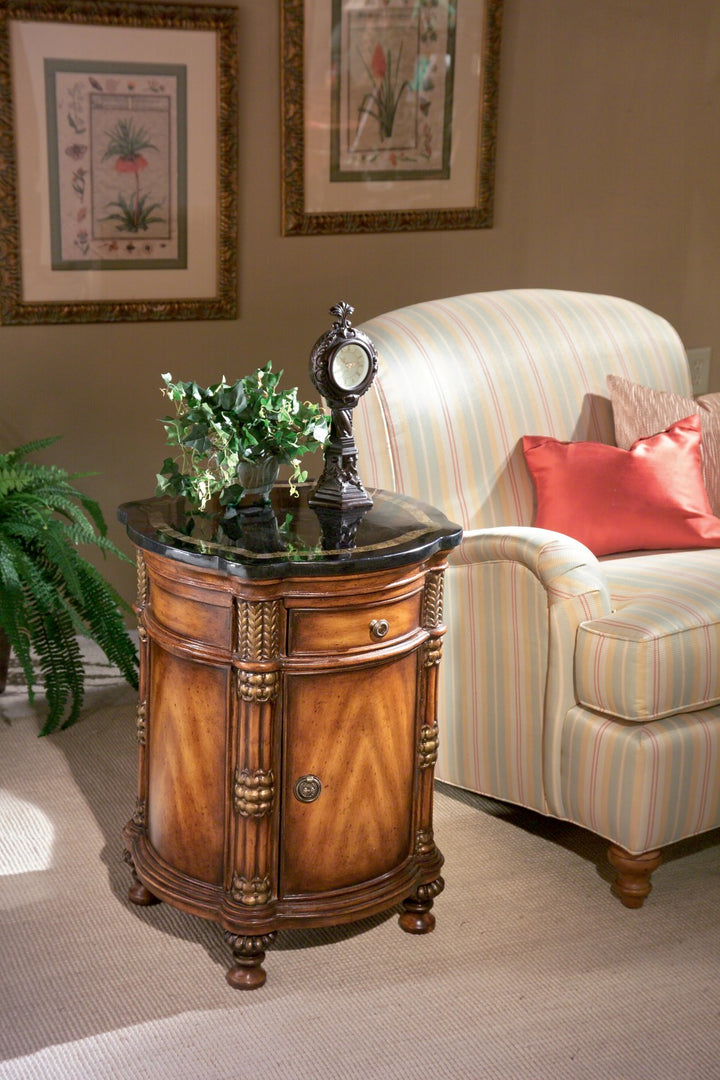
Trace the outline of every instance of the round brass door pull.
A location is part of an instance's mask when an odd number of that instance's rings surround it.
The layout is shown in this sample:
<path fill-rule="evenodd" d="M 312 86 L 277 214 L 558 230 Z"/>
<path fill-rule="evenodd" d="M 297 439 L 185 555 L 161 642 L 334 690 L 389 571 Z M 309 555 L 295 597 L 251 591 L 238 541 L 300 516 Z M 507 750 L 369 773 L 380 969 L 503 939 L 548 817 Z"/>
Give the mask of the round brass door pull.
<path fill-rule="evenodd" d="M 322 789 L 322 784 L 320 780 L 316 775 L 308 774 L 299 778 L 294 785 L 293 792 L 296 798 L 303 803 L 310 803 L 315 801 L 321 793 Z"/>
<path fill-rule="evenodd" d="M 371 637 L 375 640 L 382 640 L 387 634 L 389 630 L 389 624 L 387 620 L 383 619 L 371 621 L 369 628 Z"/>

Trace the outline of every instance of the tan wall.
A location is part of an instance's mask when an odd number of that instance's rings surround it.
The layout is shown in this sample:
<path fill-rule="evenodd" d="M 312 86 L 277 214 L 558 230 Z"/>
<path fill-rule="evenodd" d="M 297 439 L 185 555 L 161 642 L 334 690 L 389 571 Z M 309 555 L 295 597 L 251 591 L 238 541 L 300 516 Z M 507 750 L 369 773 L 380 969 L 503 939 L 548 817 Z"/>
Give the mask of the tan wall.
<path fill-rule="evenodd" d="M 718 302 L 720 235 L 720 93 L 720 6 L 716 0 L 505 0 L 494 227 L 490 230 L 339 237 L 282 238 L 280 228 L 279 4 L 273 0 L 237 0 L 240 16 L 240 316 L 237 321 L 0 328 L 1 398 L 0 447 L 53 433 L 65 436 L 51 454 L 65 468 L 100 470 L 86 488 L 100 500 L 115 538 L 131 551 L 114 518 L 118 502 L 151 494 L 166 449 L 158 418 L 167 411 L 159 390 L 161 371 L 203 382 L 243 374 L 269 359 L 308 394 L 307 357 L 314 340 L 328 325 L 327 307 L 341 297 L 355 305 L 357 322 L 402 304 L 469 291 L 526 286 L 568 287 L 628 296 L 667 316 L 689 347 L 713 347 L 712 389 L 720 387 L 720 306 Z M 107 574 L 132 599 L 134 587 L 131 570 L 107 564 Z"/>

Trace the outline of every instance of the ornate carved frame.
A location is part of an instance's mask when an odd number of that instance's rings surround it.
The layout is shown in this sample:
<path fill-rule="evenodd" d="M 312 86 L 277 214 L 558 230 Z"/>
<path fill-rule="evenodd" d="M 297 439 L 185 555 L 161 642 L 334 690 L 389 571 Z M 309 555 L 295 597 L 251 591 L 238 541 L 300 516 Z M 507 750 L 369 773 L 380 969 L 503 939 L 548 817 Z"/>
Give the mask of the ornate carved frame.
<path fill-rule="evenodd" d="M 4 0 L 0 8 L 0 322 L 7 324 L 70 323 L 195 319 L 236 319 L 238 303 L 237 169 L 238 151 L 237 92 L 237 9 L 229 6 L 105 0 Z M 10 24 L 13 20 L 124 28 L 129 32 L 137 29 L 210 31 L 216 35 L 218 95 L 217 116 L 217 233 L 216 288 L 213 297 L 169 299 L 157 297 L 114 301 L 24 301 L 20 238 L 20 222 L 10 37 Z"/>
<path fill-rule="evenodd" d="M 483 41 L 477 45 L 481 60 L 480 112 L 476 164 L 476 195 L 473 205 L 453 209 L 366 210 L 335 212 L 307 212 L 305 196 L 305 13 L 320 0 L 282 0 L 282 64 L 281 68 L 283 235 L 337 234 L 483 228 L 492 226 L 497 123 L 497 111 L 503 0 L 468 0 L 473 4 L 483 4 Z"/>

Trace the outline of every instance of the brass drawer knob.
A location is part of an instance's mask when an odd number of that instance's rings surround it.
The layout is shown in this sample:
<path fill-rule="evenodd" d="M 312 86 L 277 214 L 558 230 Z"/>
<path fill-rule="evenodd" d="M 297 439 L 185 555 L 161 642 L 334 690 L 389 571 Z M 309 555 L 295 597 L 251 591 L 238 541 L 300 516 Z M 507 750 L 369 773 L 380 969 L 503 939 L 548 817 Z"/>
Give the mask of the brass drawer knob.
<path fill-rule="evenodd" d="M 385 619 L 378 619 L 370 622 L 369 628 L 370 632 L 370 635 L 374 640 L 379 641 L 387 636 L 389 629 L 389 622 Z"/>
<path fill-rule="evenodd" d="M 297 800 L 304 803 L 310 803 L 315 801 L 321 793 L 322 789 L 322 784 L 319 778 L 313 774 L 308 774 L 299 778 L 296 782 L 293 789 L 294 794 Z"/>

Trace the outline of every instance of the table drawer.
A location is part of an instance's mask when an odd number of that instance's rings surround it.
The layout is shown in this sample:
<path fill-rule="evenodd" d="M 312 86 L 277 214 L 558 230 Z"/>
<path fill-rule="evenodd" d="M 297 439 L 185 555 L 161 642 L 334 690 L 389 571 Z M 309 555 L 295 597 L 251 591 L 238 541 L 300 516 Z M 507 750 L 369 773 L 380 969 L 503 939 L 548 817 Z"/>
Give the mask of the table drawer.
<path fill-rule="evenodd" d="M 303 609 L 294 609 L 289 612 L 288 629 L 288 655 L 305 655 L 342 652 L 375 648 L 382 644 L 395 642 L 409 636 L 419 628 L 421 621 L 422 591 L 392 601 L 385 601 L 356 607 Z"/>

